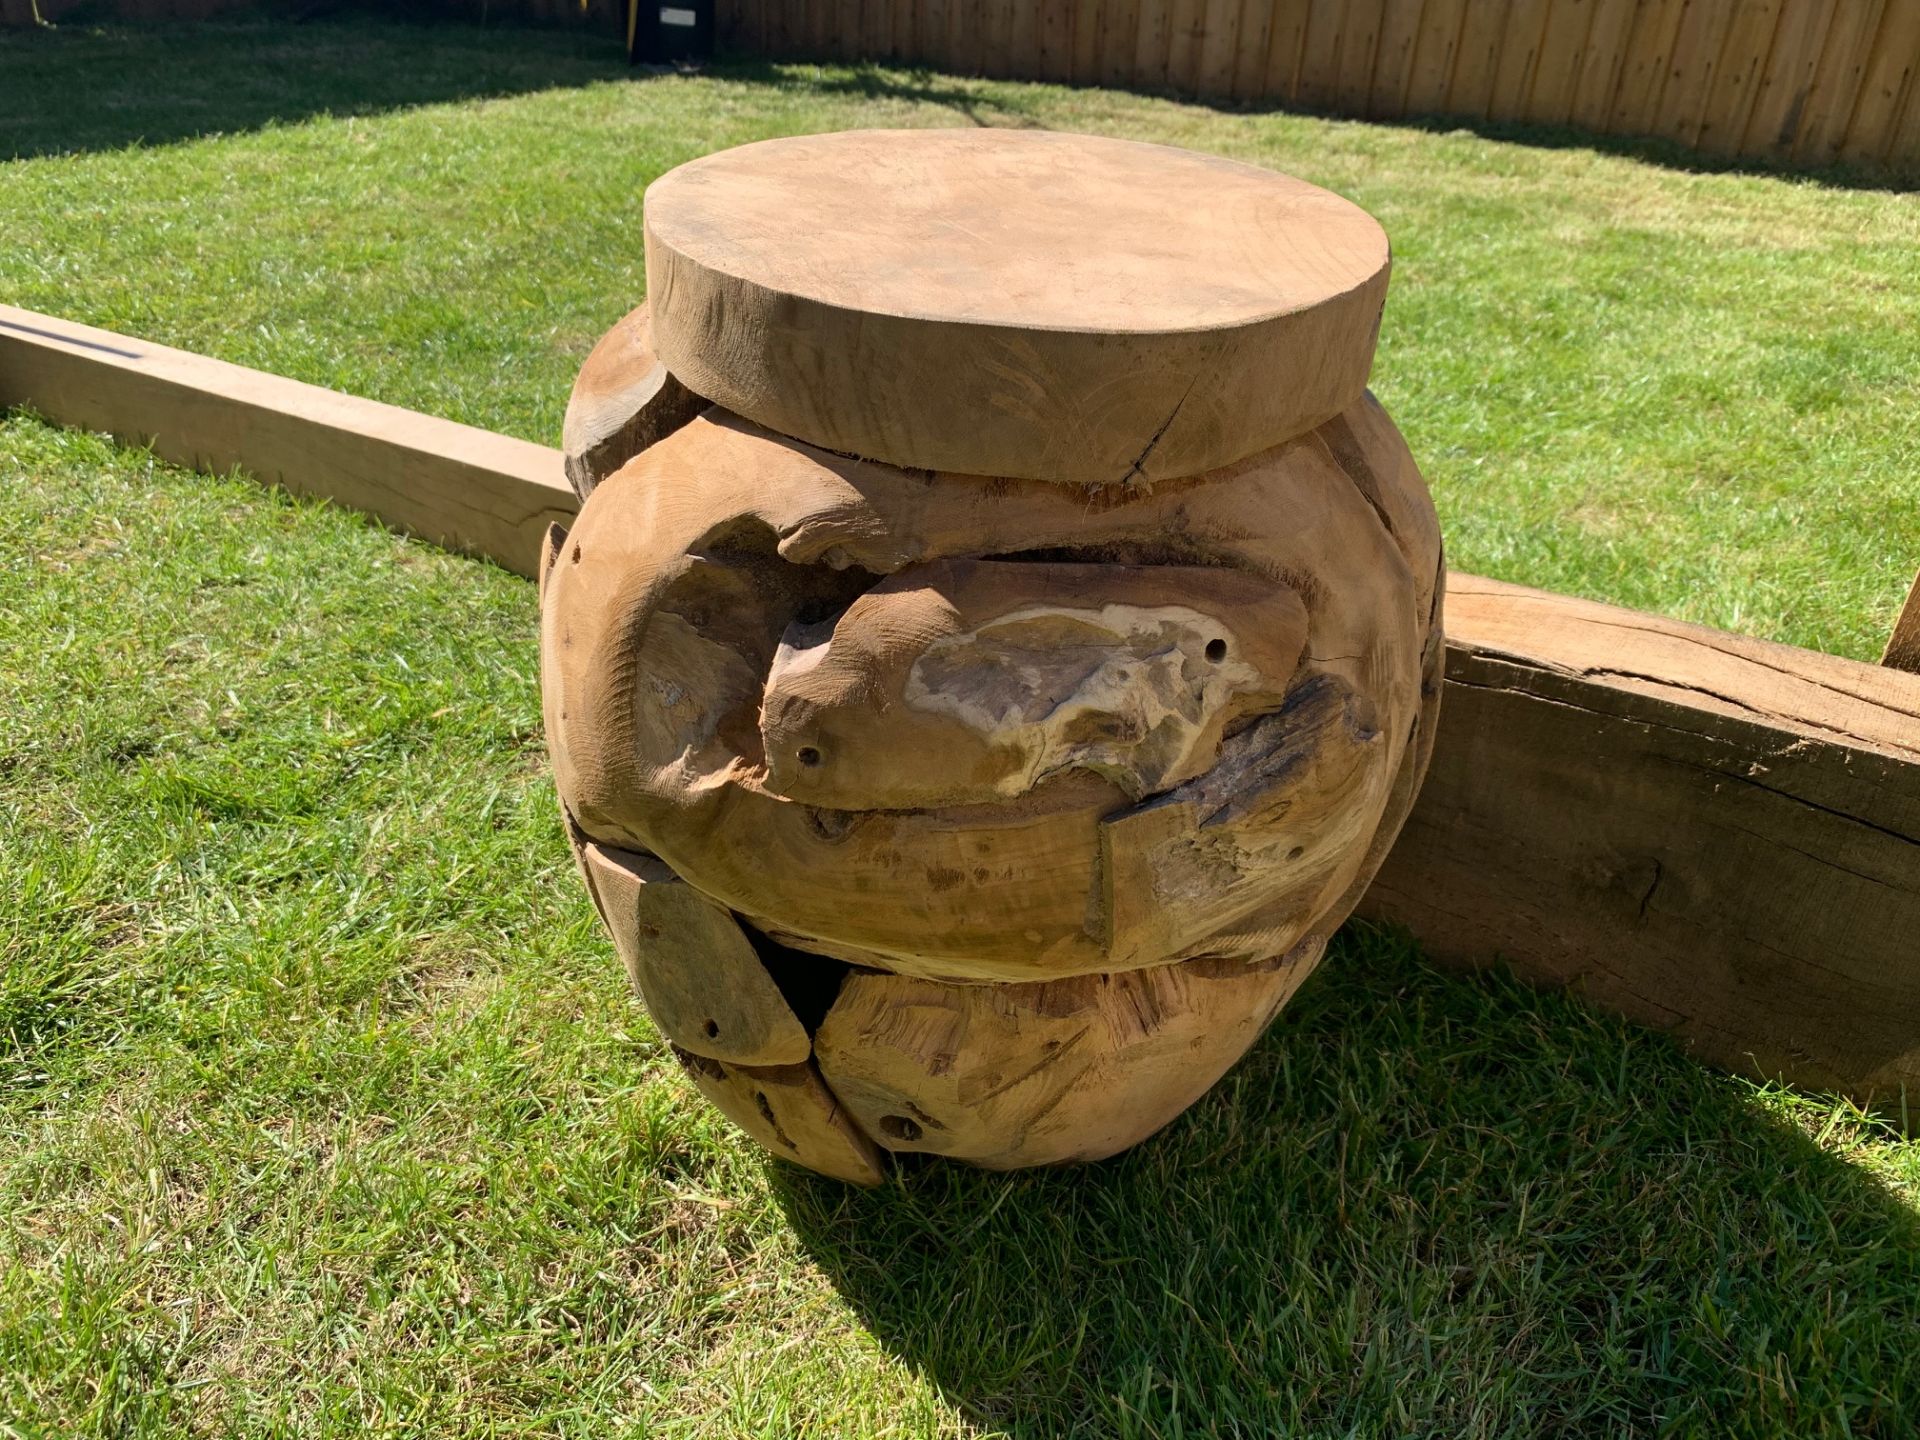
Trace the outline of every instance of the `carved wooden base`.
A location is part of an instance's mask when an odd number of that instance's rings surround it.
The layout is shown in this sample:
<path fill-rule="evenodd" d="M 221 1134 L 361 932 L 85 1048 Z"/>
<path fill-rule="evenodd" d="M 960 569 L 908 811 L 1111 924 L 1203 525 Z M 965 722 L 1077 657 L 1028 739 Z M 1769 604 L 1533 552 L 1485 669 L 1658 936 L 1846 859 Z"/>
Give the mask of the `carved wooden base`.
<path fill-rule="evenodd" d="M 773 1152 L 853 1182 L 879 1179 L 881 1150 L 926 1151 L 1001 1169 L 1114 1154 L 1173 1119 L 1241 1055 L 1314 965 L 1379 864 L 1413 801 L 1431 746 L 1441 671 L 1440 536 L 1427 492 L 1397 430 L 1354 380 L 1328 418 L 1317 399 L 1262 401 L 1260 425 L 1305 425 L 1274 445 L 1235 432 L 1224 400 L 1248 392 L 1247 376 L 1132 378 L 1212 417 L 1181 443 L 1218 463 L 1185 478 L 1136 470 L 1106 483 L 954 473 L 849 457 L 700 401 L 656 357 L 701 355 L 691 373 L 802 365 L 805 335 L 857 370 L 962 335 L 952 359 L 984 411 L 977 435 L 922 384 L 898 402 L 938 418 L 936 451 L 1000 456 L 1058 405 L 1088 420 L 1075 384 L 1104 385 L 1105 333 L 1047 340 L 1056 389 L 994 361 L 972 315 L 921 314 L 848 331 L 841 294 L 768 298 L 812 273 L 772 236 L 758 189 L 721 186 L 770 173 L 749 146 L 752 166 L 654 187 L 648 226 L 670 232 L 676 329 L 660 348 L 645 309 L 627 318 L 588 360 L 568 419 L 569 473 L 586 498 L 573 530 L 551 536 L 542 575 L 543 686 L 555 774 L 584 873 L 641 996 L 701 1090 Z M 1384 288 L 1384 243 L 1324 192 L 1231 166 L 1252 201 L 1279 185 L 1274 215 L 1253 215 L 1245 242 L 1288 274 L 1216 275 L 1214 356 L 1317 337 L 1363 376 L 1373 333 L 1352 336 L 1347 290 L 1314 300 L 1316 282 Z M 1103 232 L 1140 307 L 1130 364 L 1191 363 L 1193 340 L 1173 325 L 1183 278 L 1141 301 L 1167 243 L 1114 225 Z M 1037 164 L 1028 141 L 941 142 L 917 160 L 985 181 Z M 910 448 L 915 415 L 872 416 L 845 394 L 772 409 Z M 1122 146 L 1120 180 L 1180 169 L 1179 152 Z M 1276 238 L 1275 225 L 1322 224 L 1331 210 L 1339 258 Z M 976 259 L 980 285 L 1012 284 L 1046 259 L 1027 253 L 1016 268 Z M 1029 196 L 1016 192 L 996 221 L 1009 234 Z M 924 206 L 868 227 L 930 224 Z M 724 224 L 728 192 L 757 218 Z M 1112 142 L 1090 142 L 1093 169 L 1112 160 Z M 1315 329 L 1316 303 L 1346 327 Z"/>

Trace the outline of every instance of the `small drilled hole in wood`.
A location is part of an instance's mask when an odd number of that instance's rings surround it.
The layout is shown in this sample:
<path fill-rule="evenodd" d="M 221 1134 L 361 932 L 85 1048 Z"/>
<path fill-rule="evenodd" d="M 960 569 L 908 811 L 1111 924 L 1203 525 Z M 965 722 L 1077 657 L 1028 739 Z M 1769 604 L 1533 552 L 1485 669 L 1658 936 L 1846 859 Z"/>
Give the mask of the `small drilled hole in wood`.
<path fill-rule="evenodd" d="M 1287 861 L 1296 861 L 1304 855 L 1304 846 L 1294 846 L 1289 851 L 1287 857 Z"/>
<path fill-rule="evenodd" d="M 802 766 L 810 768 L 816 767 L 821 763 L 822 757 L 820 750 L 812 746 L 802 746 L 796 753 L 796 759 Z"/>
<path fill-rule="evenodd" d="M 1222 662 L 1227 657 L 1227 642 L 1221 638 L 1215 638 L 1207 643 L 1204 653 L 1206 658 L 1209 662 L 1217 664 Z"/>
<path fill-rule="evenodd" d="M 893 1140 L 911 1143 L 919 1140 L 923 1133 L 920 1125 L 909 1117 L 897 1115 L 882 1116 L 879 1126 L 886 1137 Z"/>
<path fill-rule="evenodd" d="M 710 1019 L 705 1022 L 704 1028 L 704 1032 L 709 1039 L 717 1038 L 719 1034 L 719 1027 L 716 1021 Z"/>
<path fill-rule="evenodd" d="M 571 563 L 576 564 L 580 564 L 582 557 L 582 551 L 580 545 L 576 544 L 572 549 L 571 554 Z"/>

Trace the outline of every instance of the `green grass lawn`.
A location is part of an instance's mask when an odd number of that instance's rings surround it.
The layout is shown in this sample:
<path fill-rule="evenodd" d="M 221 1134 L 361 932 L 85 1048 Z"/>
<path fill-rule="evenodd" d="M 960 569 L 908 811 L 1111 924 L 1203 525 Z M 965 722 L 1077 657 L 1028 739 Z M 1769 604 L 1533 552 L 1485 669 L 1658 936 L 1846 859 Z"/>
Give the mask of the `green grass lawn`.
<path fill-rule="evenodd" d="M 847 127 L 995 124 L 1067 127 L 1187 144 L 1292 171 L 1350 196 L 1382 218 L 1397 254 L 1375 383 L 1426 468 L 1459 567 L 1870 659 L 1878 656 L 1920 552 L 1920 198 L 1756 175 L 1691 173 L 1624 156 L 1280 114 L 1235 113 L 1131 95 L 884 71 L 736 66 L 708 78 L 631 78 L 606 40 L 553 33 L 328 24 L 0 36 L 0 153 L 30 157 L 0 166 L 0 298 L 551 444 L 576 366 L 597 336 L 643 296 L 640 193 L 663 169 L 716 148 L 782 133 Z"/>
<path fill-rule="evenodd" d="M 767 1163 L 693 1096 L 633 1001 L 569 862 L 543 767 L 530 585 L 238 479 L 212 481 L 17 415 L 0 425 L 0 1435 L 340 1435 L 1913 1435 L 1920 1410 L 1920 1151 L 1844 1107 L 1708 1074 L 1650 1035 L 1506 982 L 1441 975 L 1395 938 L 1353 931 L 1245 1064 L 1163 1137 L 1102 1166 L 1010 1178 L 927 1164 L 865 1194 Z M 1400 256 L 1377 380 L 1431 474 L 1460 565 L 1870 657 L 1920 552 L 1914 197 L 1767 178 L 1686 173 L 1624 156 L 903 73 L 729 69 L 710 79 L 630 79 L 578 37 L 359 24 L 0 37 L 0 154 L 0 263 L 1 298 L 540 439 L 552 439 L 571 372 L 597 332 L 640 296 L 639 189 L 678 159 L 759 135 L 852 124 L 1043 123 L 1168 139 L 1281 165 L 1337 187 L 1383 215 Z"/>

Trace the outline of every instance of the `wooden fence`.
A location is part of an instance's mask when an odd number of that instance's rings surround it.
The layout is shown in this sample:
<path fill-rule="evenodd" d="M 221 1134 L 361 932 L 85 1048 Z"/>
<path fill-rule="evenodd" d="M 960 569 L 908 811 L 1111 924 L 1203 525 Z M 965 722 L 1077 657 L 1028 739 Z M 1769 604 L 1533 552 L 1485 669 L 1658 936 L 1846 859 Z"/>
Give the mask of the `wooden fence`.
<path fill-rule="evenodd" d="M 1153 89 L 1375 119 L 1423 115 L 1572 126 L 1591 133 L 1665 138 L 1704 153 L 1816 166 L 1841 162 L 1920 169 L 1920 0 L 719 0 L 722 44 L 772 57 L 894 60 L 962 73 Z"/>
<path fill-rule="evenodd" d="M 1372 119 L 1426 116 L 1564 126 L 1595 134 L 1664 138 L 1705 154 L 1817 168 L 1842 162 L 1920 174 L 1920 0 L 717 0 L 720 43 L 727 49 L 773 58 L 860 59 L 914 63 L 958 73 L 1150 89 Z M 615 37 L 623 28 L 623 0 L 436 0 L 439 12 L 586 25 Z M 201 18 L 251 5 L 245 0 L 38 0 L 43 17 L 108 13 L 131 19 Z M 0 25 L 30 20 L 30 0 L 0 0 Z"/>

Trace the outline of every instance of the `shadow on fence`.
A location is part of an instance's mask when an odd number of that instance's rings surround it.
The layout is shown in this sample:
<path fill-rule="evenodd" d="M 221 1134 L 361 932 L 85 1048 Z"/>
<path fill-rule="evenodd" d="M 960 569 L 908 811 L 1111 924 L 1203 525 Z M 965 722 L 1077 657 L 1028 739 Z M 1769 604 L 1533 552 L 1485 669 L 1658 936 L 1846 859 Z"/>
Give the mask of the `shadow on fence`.
<path fill-rule="evenodd" d="M 799 1237 L 876 1337 L 982 1424 L 1028 1440 L 1061 1435 L 1485 1433 L 1675 1429 L 1736 1433 L 1876 1433 L 1920 1404 L 1920 1225 L 1875 1178 L 1838 1160 L 1658 1039 L 1500 979 L 1456 980 L 1426 969 L 1385 936 L 1349 933 L 1266 1041 L 1186 1117 L 1138 1150 L 1096 1166 L 1006 1177 L 923 1163 L 896 1184 L 865 1194 L 776 1166 L 778 1195 Z"/>

